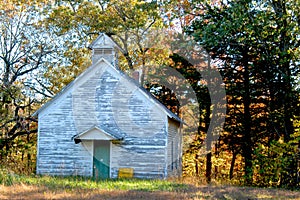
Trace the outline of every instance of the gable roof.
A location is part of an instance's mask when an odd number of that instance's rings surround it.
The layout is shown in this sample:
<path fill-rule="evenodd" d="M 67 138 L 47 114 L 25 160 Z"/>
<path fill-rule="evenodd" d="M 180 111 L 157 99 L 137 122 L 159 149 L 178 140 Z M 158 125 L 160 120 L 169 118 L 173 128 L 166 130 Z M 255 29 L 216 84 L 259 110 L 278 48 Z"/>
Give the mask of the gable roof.
<path fill-rule="evenodd" d="M 32 116 L 36 116 L 49 106 L 57 99 L 71 89 L 75 84 L 78 81 L 88 73 L 93 70 L 93 68 L 99 64 L 99 63 L 104 62 L 109 65 L 111 65 L 108 61 L 103 58 L 100 58 L 98 62 L 94 64 L 89 67 L 82 73 L 78 76 L 72 81 L 67 85 L 59 92 L 55 95 L 48 101 L 32 114 Z"/>
<path fill-rule="evenodd" d="M 122 71 L 118 70 L 121 75 L 122 75 L 129 81 L 138 87 L 148 98 L 153 100 L 156 103 L 161 106 L 161 107 L 166 113 L 169 117 L 170 118 L 175 120 L 181 123 L 185 123 L 180 119 L 180 117 L 169 110 L 165 105 L 152 95 L 150 91 L 147 90 L 143 87 L 134 79 L 130 77 L 125 73 Z"/>
<path fill-rule="evenodd" d="M 88 46 L 89 49 L 104 48 L 104 49 L 107 48 L 116 48 L 120 50 L 120 48 L 110 37 L 103 33 L 100 33 L 98 37 Z"/>
<path fill-rule="evenodd" d="M 76 78 L 66 86 L 50 100 L 46 103 L 43 106 L 33 113 L 33 116 L 36 116 L 44 110 L 58 99 L 64 94 L 72 88 L 75 84 L 78 81 L 87 74 L 91 71 L 98 65 L 102 62 L 104 62 L 122 76 L 127 80 L 135 85 L 148 99 L 152 101 L 160 107 L 167 115 L 170 118 L 181 123 L 184 123 L 177 115 L 172 112 L 164 105 L 157 99 L 147 90 L 143 87 L 135 80 L 127 75 L 127 74 L 111 65 L 106 59 L 102 58 L 100 58 L 97 62 L 89 67 L 82 73 Z M 101 33 L 95 41 L 88 47 L 92 49 L 99 47 L 105 48 L 105 46 L 110 47 L 118 47 L 110 37 L 103 33 Z"/>

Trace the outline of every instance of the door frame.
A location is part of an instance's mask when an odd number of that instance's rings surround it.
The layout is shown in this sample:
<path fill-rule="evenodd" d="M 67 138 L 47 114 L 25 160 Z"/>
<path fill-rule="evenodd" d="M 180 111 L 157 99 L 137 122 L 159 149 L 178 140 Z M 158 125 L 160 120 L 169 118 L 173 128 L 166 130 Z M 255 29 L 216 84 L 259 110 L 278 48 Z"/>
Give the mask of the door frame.
<path fill-rule="evenodd" d="M 109 142 L 109 160 L 110 158 L 109 163 L 109 175 L 108 179 L 109 178 L 113 177 L 111 176 L 111 172 L 112 156 L 112 142 L 109 140 L 103 140 L 102 141 L 106 141 Z M 92 164 L 91 163 L 92 173 L 92 177 L 94 177 L 94 155 L 95 151 L 94 153 L 95 147 L 95 141 L 100 141 L 102 140 L 97 140 L 93 140 L 92 145 L 92 154 L 91 158 Z"/>

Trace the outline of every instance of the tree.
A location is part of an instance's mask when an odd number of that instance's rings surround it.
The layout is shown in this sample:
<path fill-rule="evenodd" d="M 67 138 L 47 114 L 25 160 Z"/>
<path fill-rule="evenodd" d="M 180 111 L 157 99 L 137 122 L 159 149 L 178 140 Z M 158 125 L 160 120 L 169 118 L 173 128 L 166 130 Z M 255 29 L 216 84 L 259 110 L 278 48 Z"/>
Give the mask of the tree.
<path fill-rule="evenodd" d="M 71 56 L 67 68 L 78 68 L 74 76 L 75 76 L 88 66 L 87 58 L 80 63 L 76 62 L 78 55 L 87 55 L 87 52 L 83 50 L 87 46 L 86 44 L 96 38 L 100 32 L 104 32 L 114 40 L 119 46 L 122 56 L 120 60 L 120 65 L 123 71 L 132 70 L 138 68 L 142 68 L 141 82 L 144 83 L 144 74 L 146 74 L 150 54 L 153 55 L 150 50 L 154 43 L 148 41 L 149 33 L 154 34 L 153 29 L 158 28 L 163 26 L 158 3 L 154 2 L 130 0 L 122 1 L 108 1 L 104 0 L 98 1 L 62 1 L 57 1 L 55 6 L 50 8 L 48 12 L 49 16 L 45 20 L 46 26 L 59 35 L 65 35 L 75 42 L 66 41 L 65 45 L 66 51 L 70 52 L 67 56 Z"/>
<path fill-rule="evenodd" d="M 53 52 L 53 48 L 47 44 L 47 40 L 43 37 L 48 36 L 37 27 L 37 12 L 34 7 L 27 4 L 18 3 L 13 1 L 8 1 L 5 6 L 0 5 L 0 15 L 1 19 L 0 26 L 0 72 L 1 70 L 0 85 L 1 108 L 0 121 L 1 132 L 0 139 L 0 158 L 1 162 L 12 153 L 11 149 L 15 146 L 22 148 L 29 148 L 29 146 L 35 146 L 31 139 L 37 131 L 35 122 L 37 121 L 31 115 L 34 108 L 35 99 L 31 89 L 40 90 L 37 80 L 38 80 L 39 70 L 45 70 L 45 63 L 49 55 Z M 27 152 L 28 162 L 31 162 L 30 152 Z M 27 140 L 27 144 L 22 142 L 22 140 Z M 35 87 L 29 87 L 35 84 Z M 22 151 L 22 160 L 24 151 Z"/>
<path fill-rule="evenodd" d="M 228 114 L 226 126 L 227 131 L 231 135 L 232 142 L 240 146 L 241 152 L 245 160 L 245 179 L 247 184 L 251 184 L 252 180 L 252 172 L 253 150 L 257 143 L 268 143 L 273 139 L 283 136 L 287 142 L 293 131 L 292 121 L 293 117 L 293 107 L 296 107 L 297 97 L 297 93 L 292 89 L 293 81 L 293 77 L 300 71 L 298 66 L 299 56 L 295 53 L 299 48 L 299 31 L 297 27 L 299 26 L 297 1 L 253 1 L 243 0 L 237 1 L 218 2 L 212 5 L 204 1 L 195 1 L 194 6 L 203 10 L 203 12 L 197 15 L 196 19 L 187 31 L 195 37 L 195 39 L 209 51 L 213 58 L 223 61 L 220 69 L 222 73 L 227 87 L 228 103 Z M 240 135 L 243 140 L 236 140 L 236 134 Z"/>

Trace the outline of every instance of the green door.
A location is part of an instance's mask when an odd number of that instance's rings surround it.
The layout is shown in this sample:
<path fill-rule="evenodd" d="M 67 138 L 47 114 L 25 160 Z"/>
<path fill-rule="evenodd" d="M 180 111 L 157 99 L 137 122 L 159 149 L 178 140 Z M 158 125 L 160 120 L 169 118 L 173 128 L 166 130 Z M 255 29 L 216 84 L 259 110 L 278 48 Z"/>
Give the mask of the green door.
<path fill-rule="evenodd" d="M 94 142 L 94 148 L 93 167 L 93 176 L 97 179 L 106 179 L 110 177 L 109 175 L 110 171 L 110 141 L 96 140 Z"/>

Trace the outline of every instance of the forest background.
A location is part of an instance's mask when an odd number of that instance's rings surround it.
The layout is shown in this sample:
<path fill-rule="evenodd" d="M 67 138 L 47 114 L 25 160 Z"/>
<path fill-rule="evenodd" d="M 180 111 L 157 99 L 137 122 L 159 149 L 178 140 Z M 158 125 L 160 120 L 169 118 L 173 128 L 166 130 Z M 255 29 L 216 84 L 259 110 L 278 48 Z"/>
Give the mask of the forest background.
<path fill-rule="evenodd" d="M 109 1 L 78 0 L 74 1 L 62 0 L 49 1 L 41 0 L 30 1 L 26 0 L 4 0 L 0 6 L 0 105 L 0 166 L 19 174 L 33 174 L 35 169 L 37 130 L 37 119 L 31 116 L 41 105 L 50 99 L 91 64 L 91 52 L 86 48 L 102 31 L 110 36 L 120 47 L 119 67 L 125 72 L 137 69 L 141 70 L 141 84 L 174 112 L 180 115 L 188 125 L 184 127 L 183 176 L 205 178 L 206 182 L 229 182 L 234 184 L 296 188 L 300 186 L 300 99 L 299 50 L 300 0 L 234 0 L 230 1 L 214 0 L 210 1 L 200 0 L 140 1 L 135 0 Z M 171 38 L 187 36 L 205 49 L 213 60 L 213 64 L 222 76 L 226 92 L 226 117 L 222 133 L 209 152 L 201 152 L 211 121 L 211 115 L 214 108 L 206 82 L 194 66 L 178 54 L 169 51 L 162 47 L 168 44 L 160 43 L 149 46 L 145 39 L 153 39 L 153 33 L 161 29 Z M 196 104 L 192 104 L 179 105 L 178 96 L 174 95 L 174 91 L 158 83 L 154 76 L 149 77 L 166 66 L 177 70 L 190 84 L 197 97 Z M 173 88 L 180 88 L 180 84 L 175 82 Z"/>

